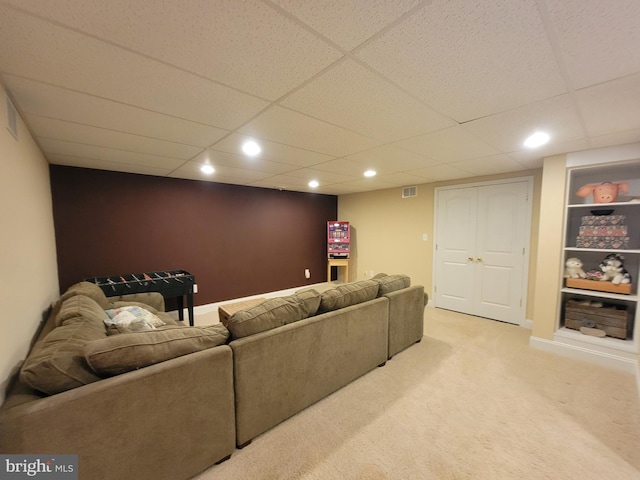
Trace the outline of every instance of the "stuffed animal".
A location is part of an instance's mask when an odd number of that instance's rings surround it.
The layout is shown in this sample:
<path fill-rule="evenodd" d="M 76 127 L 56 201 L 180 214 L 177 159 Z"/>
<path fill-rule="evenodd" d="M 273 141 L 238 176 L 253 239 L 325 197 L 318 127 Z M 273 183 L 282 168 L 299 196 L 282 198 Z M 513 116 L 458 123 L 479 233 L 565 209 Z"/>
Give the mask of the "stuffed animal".
<path fill-rule="evenodd" d="M 614 183 L 610 182 L 605 182 L 599 185 L 593 184 L 588 184 L 580 187 L 576 194 L 581 197 L 586 197 L 592 194 L 594 203 L 607 203 L 616 202 L 618 197 L 618 193 L 628 193 L 628 182 L 622 182 Z"/>
<path fill-rule="evenodd" d="M 566 268 L 565 269 L 565 273 L 564 278 L 585 278 L 586 274 L 583 269 L 583 262 L 577 258 L 573 257 L 568 259 L 565 263 Z"/>
<path fill-rule="evenodd" d="M 631 277 L 624 267 L 623 260 L 624 262 L 624 257 L 619 254 L 608 254 L 603 260 L 599 266 L 603 273 L 602 276 L 601 281 L 610 281 L 614 284 L 626 284 L 631 283 Z"/>

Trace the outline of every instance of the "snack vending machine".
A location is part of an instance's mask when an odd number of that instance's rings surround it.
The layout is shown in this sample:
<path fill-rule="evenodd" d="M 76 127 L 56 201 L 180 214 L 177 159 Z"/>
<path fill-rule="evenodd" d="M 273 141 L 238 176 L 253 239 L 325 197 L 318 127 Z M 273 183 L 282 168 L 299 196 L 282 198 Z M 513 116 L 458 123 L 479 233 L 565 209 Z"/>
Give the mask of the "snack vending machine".
<path fill-rule="evenodd" d="M 349 222 L 331 221 L 327 223 L 327 233 L 328 255 L 328 259 L 348 259 L 350 252 L 350 227 Z"/>

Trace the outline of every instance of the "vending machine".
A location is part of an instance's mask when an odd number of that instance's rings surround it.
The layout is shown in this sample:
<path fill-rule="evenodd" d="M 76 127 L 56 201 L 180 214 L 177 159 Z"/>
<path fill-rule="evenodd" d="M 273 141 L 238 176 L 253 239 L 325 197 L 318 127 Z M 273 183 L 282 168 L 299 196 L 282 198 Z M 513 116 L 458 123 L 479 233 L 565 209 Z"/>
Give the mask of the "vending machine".
<path fill-rule="evenodd" d="M 328 256 L 329 259 L 348 259 L 350 254 L 350 227 L 349 222 L 339 221 L 331 221 L 327 223 L 327 234 Z"/>

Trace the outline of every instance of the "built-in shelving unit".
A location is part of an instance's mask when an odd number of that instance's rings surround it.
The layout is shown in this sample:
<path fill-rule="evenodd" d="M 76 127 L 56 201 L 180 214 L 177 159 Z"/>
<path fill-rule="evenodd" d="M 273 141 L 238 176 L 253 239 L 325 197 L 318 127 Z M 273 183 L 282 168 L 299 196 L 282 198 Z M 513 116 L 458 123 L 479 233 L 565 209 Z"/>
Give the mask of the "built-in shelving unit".
<path fill-rule="evenodd" d="M 564 277 L 560 294 L 556 339 L 584 349 L 596 351 L 600 353 L 628 357 L 637 356 L 640 351 L 640 315 L 638 286 L 640 278 L 640 160 L 617 163 L 598 164 L 568 169 L 567 181 L 564 229 L 564 242 L 562 259 L 563 267 L 567 259 L 575 257 L 582 261 L 585 272 L 596 269 L 606 255 L 613 253 L 623 255 L 625 269 L 631 274 L 631 288 L 629 293 L 615 293 L 567 286 Z M 590 305 L 603 304 L 604 307 L 627 312 L 628 329 L 625 338 L 601 337 L 586 335 L 576 328 L 568 328 L 567 303 L 573 300 Z M 582 248 L 577 246 L 580 228 L 588 217 L 606 217 L 601 210 L 614 210 L 608 215 L 624 217 L 619 224 L 627 228 L 629 239 L 613 238 L 611 242 L 606 241 L 597 248 Z M 616 201 L 608 203 L 595 203 L 592 194 L 586 197 L 578 196 L 577 192 L 582 186 L 591 184 L 598 185 L 604 182 L 627 182 L 628 188 L 626 193 L 620 192 Z M 623 242 L 622 246 L 614 245 Z"/>

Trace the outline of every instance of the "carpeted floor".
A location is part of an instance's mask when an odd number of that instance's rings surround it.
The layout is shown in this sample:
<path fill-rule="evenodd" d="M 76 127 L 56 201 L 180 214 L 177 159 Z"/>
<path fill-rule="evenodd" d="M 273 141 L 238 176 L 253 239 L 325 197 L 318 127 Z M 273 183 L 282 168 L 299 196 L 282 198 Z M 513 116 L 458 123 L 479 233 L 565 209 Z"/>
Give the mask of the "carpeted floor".
<path fill-rule="evenodd" d="M 640 479 L 640 408 L 634 376 L 530 348 L 528 344 L 530 331 L 519 327 L 428 307 L 425 316 L 425 336 L 422 341 L 399 354 L 390 361 L 257 438 L 246 448 L 235 451 L 230 460 L 209 469 L 195 478 L 199 480 L 312 480 L 547 479 Z"/>

